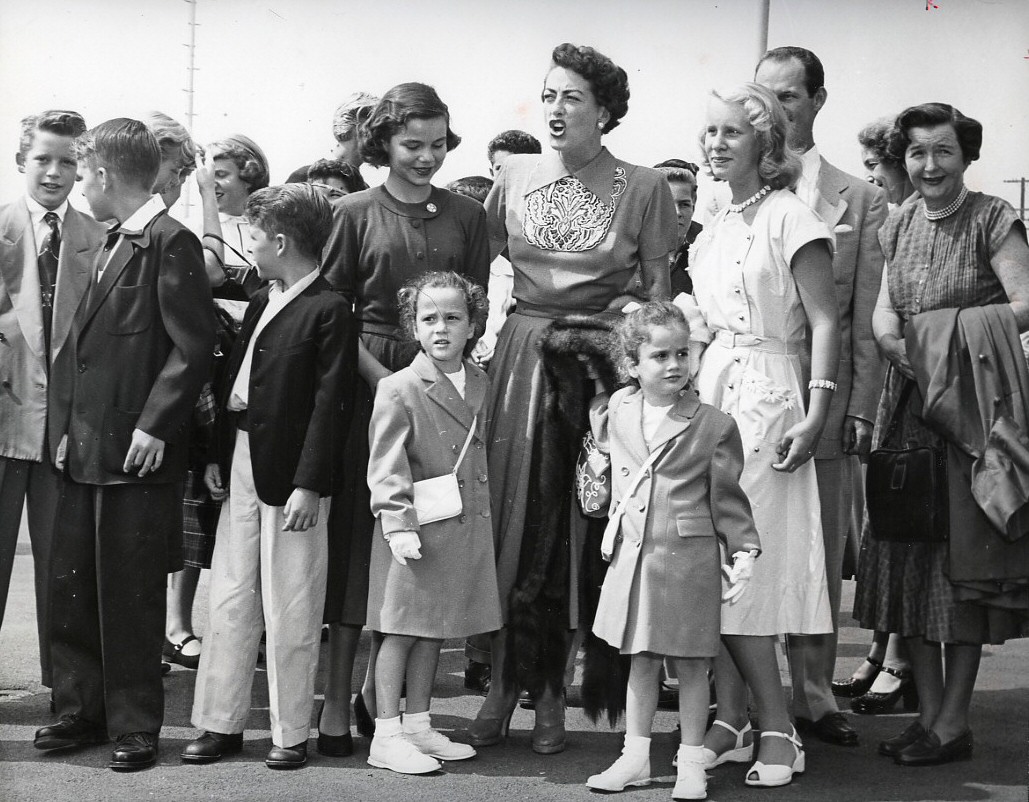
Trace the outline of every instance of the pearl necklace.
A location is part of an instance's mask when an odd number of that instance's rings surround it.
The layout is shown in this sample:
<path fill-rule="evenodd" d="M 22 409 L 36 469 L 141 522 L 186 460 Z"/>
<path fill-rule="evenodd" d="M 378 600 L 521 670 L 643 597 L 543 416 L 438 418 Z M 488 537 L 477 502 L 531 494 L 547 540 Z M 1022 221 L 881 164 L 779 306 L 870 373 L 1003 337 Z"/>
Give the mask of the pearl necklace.
<path fill-rule="evenodd" d="M 732 213 L 739 213 L 748 207 L 756 203 L 764 197 L 771 189 L 770 185 L 766 184 L 756 193 L 744 201 L 738 204 L 729 204 L 728 211 Z"/>
<path fill-rule="evenodd" d="M 967 196 L 968 192 L 967 186 L 963 186 L 956 199 L 945 207 L 938 210 L 930 210 L 926 205 L 924 212 L 926 219 L 930 221 L 938 221 L 948 217 L 957 212 L 964 202 Z"/>

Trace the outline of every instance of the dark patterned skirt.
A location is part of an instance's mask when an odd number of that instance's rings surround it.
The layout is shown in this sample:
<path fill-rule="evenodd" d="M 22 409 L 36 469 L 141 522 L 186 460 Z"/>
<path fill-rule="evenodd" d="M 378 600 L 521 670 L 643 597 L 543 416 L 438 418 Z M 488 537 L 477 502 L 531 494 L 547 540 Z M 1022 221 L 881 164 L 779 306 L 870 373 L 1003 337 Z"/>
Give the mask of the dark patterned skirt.
<path fill-rule="evenodd" d="M 186 566 L 209 570 L 214 547 L 216 531 L 222 503 L 211 499 L 200 474 L 189 470 L 185 483 L 183 505 L 183 559 Z"/>

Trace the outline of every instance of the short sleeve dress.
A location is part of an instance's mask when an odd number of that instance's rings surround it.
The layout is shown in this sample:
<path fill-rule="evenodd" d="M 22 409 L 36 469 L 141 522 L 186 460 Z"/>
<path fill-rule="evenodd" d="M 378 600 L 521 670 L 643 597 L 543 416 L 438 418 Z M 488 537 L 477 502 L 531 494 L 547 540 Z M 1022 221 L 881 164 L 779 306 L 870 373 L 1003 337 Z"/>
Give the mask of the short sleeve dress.
<path fill-rule="evenodd" d="M 918 199 L 894 210 L 878 234 L 887 264 L 887 279 L 891 305 L 904 321 L 919 313 L 941 309 L 976 307 L 1008 302 L 1008 298 L 989 262 L 1014 225 L 1025 231 L 1014 209 L 1003 199 L 971 191 L 956 213 L 936 222 L 926 219 L 924 200 Z M 866 520 L 858 564 L 855 616 L 864 628 L 919 637 L 935 642 L 998 643 L 1021 634 L 1019 626 L 1005 612 L 972 603 L 960 603 L 946 574 L 949 552 L 947 543 L 887 543 L 872 538 Z M 882 434 L 897 405 L 905 378 L 890 366 L 878 409 L 875 430 L 875 447 L 945 446 L 945 441 L 905 408 L 893 443 L 881 443 Z"/>
<path fill-rule="evenodd" d="M 818 489 L 814 463 L 808 461 L 793 473 L 776 472 L 770 465 L 779 461 L 775 448 L 787 430 L 804 419 L 810 358 L 806 342 L 808 323 L 790 267 L 795 253 L 807 243 L 822 240 L 831 245 L 831 233 L 819 217 L 790 191 L 779 190 L 771 192 L 759 207 L 752 225 L 747 225 L 740 214 L 723 209 L 701 233 L 691 249 L 690 264 L 695 299 L 712 338 L 703 356 L 696 384 L 701 400 L 734 417 L 742 436 L 745 462 L 740 483 L 750 500 L 762 547 L 748 591 L 733 605 L 722 605 L 722 633 L 738 635 L 815 634 L 833 631 L 827 589 Z"/>
<path fill-rule="evenodd" d="M 664 257 L 675 248 L 676 217 L 672 196 L 662 173 L 618 160 L 604 148 L 588 165 L 570 174 L 556 153 L 508 157 L 486 202 L 490 238 L 500 247 L 507 245 L 514 274 L 513 293 L 517 307 L 504 323 L 489 370 L 491 385 L 489 427 L 487 431 L 498 580 L 502 607 L 506 623 L 510 592 L 515 585 L 530 493 L 529 477 L 535 427 L 540 411 L 542 380 L 537 343 L 551 321 L 572 314 L 599 314 L 630 287 L 641 262 Z M 581 532 L 572 527 L 572 556 L 581 549 Z M 570 592 L 572 622 L 578 619 L 576 592 Z M 578 559 L 571 559 L 573 588 Z"/>
<path fill-rule="evenodd" d="M 395 199 L 383 185 L 340 198 L 334 205 L 333 229 L 322 255 L 324 275 L 335 289 L 353 300 L 361 339 L 370 353 L 393 373 L 409 365 L 418 352 L 418 345 L 400 332 L 396 292 L 417 276 L 434 271 L 453 271 L 486 288 L 489 275 L 489 247 L 483 207 L 472 199 L 433 186 L 427 202 L 412 204 Z M 373 408 L 372 389 L 359 379 L 346 449 L 346 469 L 343 490 L 332 499 L 329 522 L 329 567 L 324 621 L 360 626 L 366 621 L 369 567 L 374 523 L 366 478 L 369 456 L 368 430 Z"/>

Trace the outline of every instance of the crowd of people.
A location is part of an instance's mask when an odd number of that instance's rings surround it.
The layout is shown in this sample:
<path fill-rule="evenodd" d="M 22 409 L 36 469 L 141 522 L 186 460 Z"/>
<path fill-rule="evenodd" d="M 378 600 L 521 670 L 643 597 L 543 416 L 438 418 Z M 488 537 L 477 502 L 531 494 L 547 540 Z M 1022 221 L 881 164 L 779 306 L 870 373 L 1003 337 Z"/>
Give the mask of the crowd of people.
<path fill-rule="evenodd" d="M 905 767 L 971 758 L 969 712 L 982 646 L 1029 634 L 1029 539 L 1024 537 L 1028 372 L 1020 334 L 1029 330 L 1029 251 L 1024 224 L 1006 201 L 967 189 L 963 173 L 979 157 L 983 127 L 946 103 L 922 103 L 866 126 L 856 138 L 868 176 L 851 177 L 823 159 L 813 137 L 816 117 L 828 99 L 822 62 L 808 49 L 782 46 L 763 54 L 751 82 L 709 92 L 698 165 L 674 157 L 649 169 L 616 158 L 602 141 L 630 109 L 627 72 L 589 46 L 555 47 L 540 92 L 548 148 L 523 131 L 503 132 L 487 146 L 491 175 L 432 185 L 449 151 L 461 144 L 443 99 L 421 82 L 351 96 L 334 115 L 335 152 L 272 186 L 265 152 L 243 134 L 200 145 L 168 115 L 113 119 L 89 129 L 76 111 L 49 111 L 24 118 L 18 158 L 27 193 L 0 212 L 0 617 L 24 505 L 33 552 L 42 680 L 57 720 L 35 733 L 35 748 L 49 752 L 115 740 L 110 768 L 135 771 L 157 762 L 168 663 L 197 670 L 192 720 L 199 732 L 180 760 L 205 764 L 242 750 L 256 662 L 267 661 L 272 769 L 305 765 L 323 639 L 328 658 L 316 749 L 335 758 L 354 753 L 353 727 L 370 741 L 368 763 L 403 774 L 426 774 L 503 741 L 518 703 L 535 710 L 531 749 L 544 756 L 566 749 L 565 692 L 578 653 L 584 655 L 583 698 L 588 714 L 626 721 L 623 754 L 585 784 L 607 792 L 651 783 L 650 736 L 656 708 L 670 696 L 680 713 L 674 799 L 705 799 L 708 770 L 743 763 L 747 786 L 783 786 L 806 769 L 802 736 L 853 747 L 860 737 L 836 699 L 860 713 L 888 712 L 901 699 L 919 718 L 877 750 Z M 945 474 L 932 499 L 945 529 L 929 540 L 889 535 L 866 514 L 864 465 L 872 449 L 929 449 Z M 466 729 L 444 735 L 429 716 L 441 643 L 466 638 L 466 684 L 486 697 Z M 846 549 L 858 536 L 856 619 L 874 633 L 868 658 L 851 677 L 833 681 Z M 201 643 L 191 617 L 200 570 L 210 569 L 209 616 Z M 169 214 L 191 173 L 199 190 L 199 213 L 181 222 Z M 362 629 L 372 632 L 368 667 L 354 694 L 354 659 Z M 605 503 L 582 507 L 586 460 Z M 699 172 L 716 180 L 709 208 L 696 210 Z M 783 688 L 775 650 L 783 639 L 793 690 Z M 369 189 L 360 165 L 385 169 L 385 182 Z M 93 217 L 67 202 L 77 180 Z M 893 474 L 902 504 L 910 486 Z"/>

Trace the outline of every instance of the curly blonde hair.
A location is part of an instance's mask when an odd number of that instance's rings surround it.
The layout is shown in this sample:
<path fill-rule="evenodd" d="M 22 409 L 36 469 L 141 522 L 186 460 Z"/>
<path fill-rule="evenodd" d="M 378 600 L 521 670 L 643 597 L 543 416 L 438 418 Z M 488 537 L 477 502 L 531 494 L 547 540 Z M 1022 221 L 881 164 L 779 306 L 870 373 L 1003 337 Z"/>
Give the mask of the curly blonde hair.
<path fill-rule="evenodd" d="M 724 103 L 742 106 L 755 133 L 760 149 L 758 172 L 762 179 L 774 189 L 783 189 L 793 187 L 803 171 L 799 154 L 787 145 L 788 119 L 779 101 L 771 91 L 757 83 L 747 82 L 723 91 L 711 90 L 710 95 Z M 702 128 L 699 137 L 702 164 L 707 174 L 711 176 L 710 163 L 705 146 L 706 128 Z"/>

